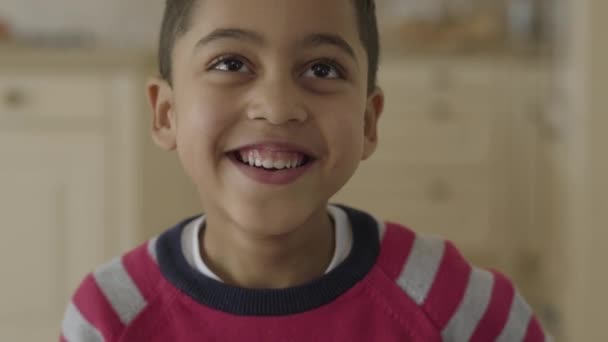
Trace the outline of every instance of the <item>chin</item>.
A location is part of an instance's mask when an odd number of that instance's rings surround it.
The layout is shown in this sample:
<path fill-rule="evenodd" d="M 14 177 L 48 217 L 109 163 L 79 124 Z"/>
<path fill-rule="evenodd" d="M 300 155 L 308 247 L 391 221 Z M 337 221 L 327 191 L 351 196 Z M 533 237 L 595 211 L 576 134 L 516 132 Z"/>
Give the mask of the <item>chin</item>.
<path fill-rule="evenodd" d="M 244 204 L 240 206 L 231 215 L 238 225 L 251 232 L 271 236 L 286 234 L 304 225 L 309 221 L 317 214 L 318 206 L 314 206 L 309 203 L 307 204 L 288 203 L 282 202 L 275 205 L 255 206 Z"/>

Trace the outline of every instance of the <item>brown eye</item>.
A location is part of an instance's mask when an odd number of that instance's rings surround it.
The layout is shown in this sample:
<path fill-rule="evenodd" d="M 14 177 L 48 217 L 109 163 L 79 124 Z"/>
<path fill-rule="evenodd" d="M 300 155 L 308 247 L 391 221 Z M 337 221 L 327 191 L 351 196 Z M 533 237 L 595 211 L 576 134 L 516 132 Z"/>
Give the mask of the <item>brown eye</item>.
<path fill-rule="evenodd" d="M 239 59 L 234 57 L 224 57 L 219 59 L 220 60 L 213 64 L 210 70 L 216 70 L 226 72 L 235 72 L 248 73 L 252 71 L 247 67 L 245 63 Z"/>
<path fill-rule="evenodd" d="M 336 79 L 343 78 L 342 74 L 338 68 L 329 63 L 319 62 L 311 65 L 304 75 L 308 77 L 311 77 L 325 79 Z"/>

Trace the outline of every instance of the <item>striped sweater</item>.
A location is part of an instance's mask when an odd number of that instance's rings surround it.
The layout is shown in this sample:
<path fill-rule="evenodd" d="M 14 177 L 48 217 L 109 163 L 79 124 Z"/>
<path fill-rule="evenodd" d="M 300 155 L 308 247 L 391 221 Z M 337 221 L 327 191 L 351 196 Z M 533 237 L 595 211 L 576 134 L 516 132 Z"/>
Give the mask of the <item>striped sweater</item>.
<path fill-rule="evenodd" d="M 97 269 L 84 279 L 66 310 L 60 340 L 74 342 L 87 341 L 147 341 L 244 341 L 251 342 L 286 341 L 295 342 L 326 341 L 373 342 L 434 341 L 521 341 L 538 342 L 548 340 L 527 304 L 503 275 L 471 266 L 451 243 L 438 238 L 423 236 L 397 224 L 382 223 L 366 213 L 344 207 L 352 227 L 353 243 L 349 256 L 332 271 L 307 284 L 287 289 L 246 289 L 233 287 L 201 274 L 189 265 L 181 249 L 181 232 L 190 220 L 184 221 L 147 243 Z"/>

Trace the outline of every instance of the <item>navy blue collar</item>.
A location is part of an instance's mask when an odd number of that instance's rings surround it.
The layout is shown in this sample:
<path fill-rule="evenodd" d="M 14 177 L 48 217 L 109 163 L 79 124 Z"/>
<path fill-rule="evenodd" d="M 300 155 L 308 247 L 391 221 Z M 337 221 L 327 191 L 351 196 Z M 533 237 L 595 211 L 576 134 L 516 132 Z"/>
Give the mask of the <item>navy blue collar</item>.
<path fill-rule="evenodd" d="M 299 313 L 311 310 L 331 302 L 351 288 L 369 272 L 375 263 L 379 253 L 379 231 L 376 220 L 368 214 L 348 207 L 340 206 L 347 214 L 353 230 L 353 244 L 349 255 L 343 262 L 330 272 L 311 282 L 295 287 L 283 289 L 250 289 L 234 287 L 205 276 L 190 266 L 183 254 L 181 246 L 181 238 L 183 229 L 193 218 L 185 220 L 161 235 L 156 245 L 159 264 L 162 274 L 175 286 L 201 304 L 222 311 L 238 315 L 278 316 Z"/>

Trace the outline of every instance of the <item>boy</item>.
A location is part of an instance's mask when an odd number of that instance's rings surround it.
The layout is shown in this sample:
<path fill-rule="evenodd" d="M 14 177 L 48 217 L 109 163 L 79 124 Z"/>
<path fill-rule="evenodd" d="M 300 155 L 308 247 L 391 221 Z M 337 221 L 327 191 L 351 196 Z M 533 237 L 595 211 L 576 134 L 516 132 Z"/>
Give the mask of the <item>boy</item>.
<path fill-rule="evenodd" d="M 84 280 L 67 309 L 61 339 L 69 341 L 444 341 L 544 341 L 544 334 L 529 308 L 503 276 L 471 267 L 449 242 L 417 235 L 400 225 L 382 223 L 366 213 L 346 207 L 328 205 L 328 201 L 350 178 L 361 161 L 372 155 L 377 143 L 377 123 L 383 108 L 383 96 L 375 81 L 378 59 L 378 38 L 373 0 L 168 0 L 161 34 L 160 57 L 160 78 L 149 81 L 148 94 L 154 114 L 153 138 L 162 149 L 176 150 L 185 170 L 197 188 L 205 215 L 188 219 L 148 243 L 96 270 Z"/>

